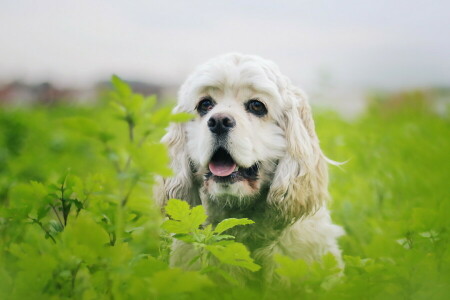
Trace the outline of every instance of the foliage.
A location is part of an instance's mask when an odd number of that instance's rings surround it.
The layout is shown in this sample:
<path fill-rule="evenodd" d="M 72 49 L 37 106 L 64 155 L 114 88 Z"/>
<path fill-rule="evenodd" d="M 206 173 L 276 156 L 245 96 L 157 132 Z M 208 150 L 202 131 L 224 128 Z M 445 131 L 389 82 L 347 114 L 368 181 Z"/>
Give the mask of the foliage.
<path fill-rule="evenodd" d="M 234 236 L 221 234 L 225 231 L 239 225 L 245 225 L 255 223 L 247 218 L 239 219 L 231 218 L 221 221 L 213 230 L 211 223 L 203 228 L 200 228 L 207 218 L 204 208 L 200 205 L 190 209 L 187 202 L 171 198 L 164 209 L 171 219 L 167 220 L 162 224 L 162 228 L 171 233 L 176 233 L 173 237 L 186 243 L 193 244 L 198 251 L 199 255 L 193 258 L 189 265 L 196 263 L 199 259 L 202 273 L 216 272 L 231 282 L 236 283 L 234 279 L 221 270 L 221 264 L 231 265 L 244 268 L 254 272 L 260 269 L 260 266 L 254 263 L 248 250 L 240 243 L 233 241 Z M 208 265 L 211 260 L 212 255 L 221 263 L 218 266 Z"/>
<path fill-rule="evenodd" d="M 89 107 L 66 105 L 25 109 L 2 107 L 0 113 L 0 299 L 181 299 L 258 299 L 262 298 L 309 299 L 446 299 L 450 293 L 449 215 L 450 207 L 448 188 L 450 141 L 449 110 L 440 115 L 431 111 L 427 96 L 416 92 L 376 99 L 364 115 L 349 121 L 332 112 L 320 111 L 315 116 L 317 129 L 324 151 L 331 159 L 349 162 L 340 167 L 331 167 L 330 190 L 333 200 L 330 205 L 334 221 L 343 226 L 348 234 L 339 240 L 344 253 L 345 271 L 341 272 L 332 256 L 327 255 L 319 262 L 312 264 L 277 255 L 279 283 L 243 286 L 226 273 L 227 266 L 238 266 L 258 273 L 259 266 L 254 263 L 247 249 L 226 233 L 228 229 L 253 223 L 246 219 L 228 219 L 215 226 L 201 226 L 206 217 L 202 206 L 191 207 L 184 201 L 171 200 L 165 210 L 169 217 L 165 220 L 151 198 L 154 175 L 169 175 L 167 150 L 158 142 L 169 122 L 186 122 L 192 117 L 187 114 L 171 114 L 171 109 L 160 105 L 155 97 L 145 97 L 135 93 L 115 75 L 112 80 L 114 89 L 106 100 Z M 171 237 L 196 246 L 200 254 L 192 262 L 200 266 L 198 271 L 185 271 L 168 266 Z M 217 282 L 217 274 L 226 280 Z M 214 259 L 218 264 L 208 265 Z"/>

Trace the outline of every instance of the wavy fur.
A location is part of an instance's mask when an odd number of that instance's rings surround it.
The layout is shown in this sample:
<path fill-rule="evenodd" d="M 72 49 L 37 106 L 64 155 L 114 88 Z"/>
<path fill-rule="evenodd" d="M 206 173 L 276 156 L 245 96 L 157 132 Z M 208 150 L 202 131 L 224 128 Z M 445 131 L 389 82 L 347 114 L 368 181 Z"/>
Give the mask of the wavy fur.
<path fill-rule="evenodd" d="M 327 164 L 328 160 L 321 151 L 310 107 L 304 94 L 283 75 L 275 64 L 259 57 L 233 53 L 218 57 L 197 68 L 188 78 L 179 91 L 178 104 L 173 111 L 194 113 L 200 99 L 206 95 L 213 98 L 217 105 L 206 115 L 196 117 L 192 122 L 171 125 L 162 141 L 168 145 L 175 176 L 160 180 L 156 192 L 156 199 L 162 207 L 170 197 L 182 199 L 193 205 L 204 205 L 208 214 L 208 223 L 216 224 L 227 217 L 246 217 L 256 221 L 256 226 L 242 226 L 232 231 L 237 240 L 246 244 L 257 261 L 263 265 L 263 273 L 268 279 L 272 278 L 274 266 L 273 255 L 279 253 L 308 261 L 319 260 L 322 255 L 331 252 L 342 265 L 340 252 L 336 240 L 344 231 L 333 223 L 326 207 L 328 178 Z M 256 163 L 259 168 L 258 180 L 244 181 L 225 186 L 207 178 L 208 166 L 217 143 L 206 122 L 211 115 L 226 112 L 236 120 L 236 127 L 230 132 L 224 145 L 239 166 L 247 168 Z M 196 253 L 190 245 L 178 241 L 174 243 L 171 265 L 189 268 L 188 263 Z M 268 107 L 268 116 L 256 117 L 244 110 L 244 102 L 256 98 Z"/>

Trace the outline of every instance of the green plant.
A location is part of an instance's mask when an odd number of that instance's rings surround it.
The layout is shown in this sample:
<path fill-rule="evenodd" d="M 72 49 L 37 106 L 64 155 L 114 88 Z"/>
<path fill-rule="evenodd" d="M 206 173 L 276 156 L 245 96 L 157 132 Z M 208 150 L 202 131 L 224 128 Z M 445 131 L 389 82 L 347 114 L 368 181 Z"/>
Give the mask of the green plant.
<path fill-rule="evenodd" d="M 236 246 L 241 268 L 257 269 L 243 246 L 239 246 L 224 230 L 251 220 L 229 220 L 216 227 L 200 227 L 206 215 L 200 206 L 191 208 L 184 202 L 172 200 L 166 211 L 170 218 L 166 221 L 151 199 L 154 174 L 169 176 L 167 151 L 158 141 L 170 121 L 187 121 L 191 117 L 185 114 L 174 116 L 153 97 L 144 97 L 134 93 L 119 78 L 114 78 L 114 91 L 103 101 L 88 107 L 65 105 L 27 109 L 0 107 L 0 299 L 333 299 L 447 299 L 450 292 L 448 281 L 450 276 L 449 227 L 450 213 L 448 186 L 450 141 L 449 110 L 436 114 L 427 105 L 426 94 L 414 92 L 392 97 L 387 96 L 373 104 L 366 113 L 350 121 L 333 112 L 316 110 L 315 118 L 322 149 L 331 159 L 349 162 L 339 168 L 330 167 L 330 190 L 333 200 L 330 204 L 333 220 L 344 227 L 347 234 L 340 239 L 346 267 L 342 273 L 338 273 L 334 261 L 326 256 L 319 262 L 311 264 L 283 257 L 275 257 L 279 265 L 275 271 L 283 285 L 262 283 L 258 286 L 233 285 L 233 280 L 210 280 L 219 276 L 226 278 L 226 267 L 236 262 L 235 256 L 227 256 Z M 170 244 L 174 237 L 195 246 L 200 254 L 195 262 L 200 265 L 199 271 L 185 271 L 168 266 Z"/>
<path fill-rule="evenodd" d="M 192 244 L 198 249 L 198 254 L 189 264 L 193 264 L 200 260 L 201 270 L 202 273 L 216 272 L 232 283 L 237 281 L 220 268 L 225 264 L 244 268 L 254 272 L 259 270 L 261 267 L 254 263 L 249 252 L 243 244 L 233 241 L 234 236 L 223 234 L 226 230 L 238 226 L 251 224 L 255 222 L 245 218 L 239 219 L 234 218 L 224 219 L 213 229 L 211 223 L 203 228 L 199 228 L 206 220 L 207 216 L 203 207 L 198 205 L 190 210 L 188 202 L 175 199 L 170 199 L 164 209 L 171 219 L 167 220 L 161 225 L 167 232 L 176 234 L 173 237 L 186 243 Z M 209 264 L 210 260 L 213 255 L 220 263 L 218 266 Z"/>
<path fill-rule="evenodd" d="M 44 298 L 50 297 L 67 298 L 148 298 L 190 293 L 211 286 L 211 281 L 202 273 L 169 269 L 167 263 L 170 240 L 160 234 L 160 213 L 149 197 L 155 175 L 171 175 L 166 150 L 159 140 L 169 122 L 182 122 L 192 118 L 189 114 L 171 114 L 170 108 L 166 107 L 155 110 L 156 98 L 143 96 L 132 92 L 128 85 L 114 75 L 112 81 L 114 88 L 103 108 L 106 114 L 97 116 L 96 120 L 82 116 L 63 117 L 62 123 L 72 130 L 84 132 L 79 142 L 94 146 L 104 157 L 100 164 L 94 163 L 87 174 L 74 175 L 74 171 L 66 171 L 57 179 L 49 179 L 48 183 L 35 182 L 14 184 L 8 192 L 6 205 L 1 207 L 1 219 L 2 249 L 0 275 L 1 299 Z M 204 229 L 197 228 L 206 218 L 201 206 L 189 210 L 186 202 L 172 200 L 166 209 L 173 219 L 165 222 L 163 227 L 184 236 L 185 240 L 191 235 L 197 245 L 202 245 L 224 263 L 235 264 L 254 270 L 258 268 L 252 261 L 243 245 L 227 240 L 233 237 L 219 234 L 228 228 L 241 224 L 249 224 L 249 220 L 226 220 L 213 231 L 210 226 Z M 228 252 L 231 248 L 240 251 L 231 258 Z M 185 232 L 180 229 L 191 221 Z M 179 282 L 175 289 L 172 285 L 172 281 Z M 16 143 L 14 139 L 6 142 Z"/>

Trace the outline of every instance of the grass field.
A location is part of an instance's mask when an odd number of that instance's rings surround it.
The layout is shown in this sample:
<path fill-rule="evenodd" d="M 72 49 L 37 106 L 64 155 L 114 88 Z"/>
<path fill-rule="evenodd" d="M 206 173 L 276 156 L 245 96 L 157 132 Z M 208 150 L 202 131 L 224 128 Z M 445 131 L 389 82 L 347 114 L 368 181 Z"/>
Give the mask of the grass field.
<path fill-rule="evenodd" d="M 350 121 L 331 111 L 315 110 L 316 126 L 324 153 L 335 161 L 348 161 L 340 167 L 330 166 L 330 192 L 333 200 L 330 204 L 334 221 L 345 228 L 346 235 L 339 240 L 347 263 L 344 276 L 335 276 L 332 262 L 310 266 L 295 260 L 279 268 L 278 273 L 292 281 L 291 287 L 275 286 L 264 289 L 217 282 L 210 279 L 207 271 L 189 272 L 167 268 L 169 235 L 160 229 L 162 218 L 152 203 L 151 194 L 153 174 L 169 174 L 166 152 L 157 143 L 169 121 L 185 121 L 187 116 L 170 117 L 168 109 L 151 110 L 155 98 L 140 98 L 119 84 L 116 94 L 111 95 L 114 105 L 102 102 L 90 108 L 66 105 L 26 108 L 0 108 L 0 299 L 13 299 L 262 299 L 448 299 L 450 295 L 450 262 L 449 241 L 450 207 L 450 113 L 434 113 L 429 98 L 419 91 L 373 100 L 365 113 Z"/>

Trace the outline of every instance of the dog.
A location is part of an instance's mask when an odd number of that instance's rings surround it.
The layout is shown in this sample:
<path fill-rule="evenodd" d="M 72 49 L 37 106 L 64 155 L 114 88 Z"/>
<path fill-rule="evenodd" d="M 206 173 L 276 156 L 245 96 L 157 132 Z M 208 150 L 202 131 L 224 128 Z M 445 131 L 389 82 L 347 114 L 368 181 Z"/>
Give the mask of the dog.
<path fill-rule="evenodd" d="M 327 163 L 334 163 L 321 152 L 310 107 L 303 92 L 294 86 L 288 78 L 282 74 L 274 63 L 256 56 L 231 53 L 213 59 L 200 66 L 191 74 L 180 88 L 174 113 L 185 112 L 194 114 L 195 118 L 189 122 L 171 124 L 162 140 L 168 147 L 174 177 L 160 179 L 155 195 L 157 202 L 163 207 L 168 199 L 175 198 L 187 201 L 191 206 L 204 205 L 208 216 L 207 223 L 215 225 L 227 218 L 248 218 L 256 222 L 252 225 L 238 226 L 228 231 L 240 242 L 246 245 L 256 262 L 262 266 L 263 277 L 269 278 L 273 277 L 276 266 L 273 258 L 276 253 L 309 262 L 318 261 L 327 253 L 333 254 L 341 267 L 343 266 L 337 238 L 345 233 L 342 228 L 333 224 L 326 206 L 328 178 Z M 197 268 L 189 262 L 198 254 L 192 245 L 175 240 L 173 244 L 170 262 L 172 266 L 188 269 Z"/>

